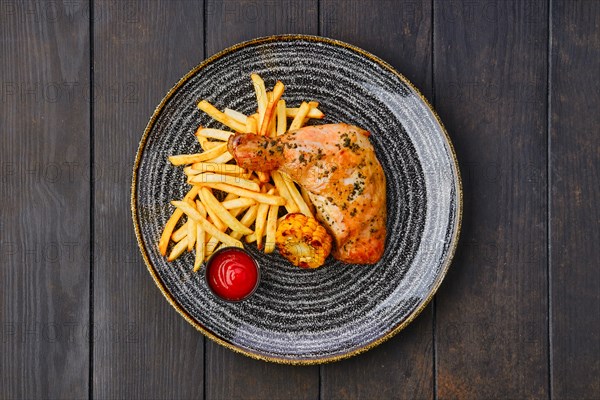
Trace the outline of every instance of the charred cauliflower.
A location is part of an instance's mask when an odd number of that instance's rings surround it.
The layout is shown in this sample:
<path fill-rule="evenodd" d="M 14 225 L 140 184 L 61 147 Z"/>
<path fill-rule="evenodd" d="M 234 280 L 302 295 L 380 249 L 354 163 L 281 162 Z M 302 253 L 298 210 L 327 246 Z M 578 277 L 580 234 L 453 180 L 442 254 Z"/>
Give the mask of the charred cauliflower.
<path fill-rule="evenodd" d="M 322 265 L 331 251 L 332 241 L 331 237 L 327 232 L 324 227 L 320 225 L 316 219 L 304 215 L 300 213 L 289 213 L 279 225 L 276 234 L 276 243 L 279 253 L 295 265 L 304 268 L 316 268 Z"/>

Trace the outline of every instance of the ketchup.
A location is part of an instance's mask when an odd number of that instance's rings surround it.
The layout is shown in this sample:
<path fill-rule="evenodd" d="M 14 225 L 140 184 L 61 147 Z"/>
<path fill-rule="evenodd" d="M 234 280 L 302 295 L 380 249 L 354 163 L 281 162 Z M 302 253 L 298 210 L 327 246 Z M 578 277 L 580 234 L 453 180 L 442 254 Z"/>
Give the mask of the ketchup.
<path fill-rule="evenodd" d="M 206 272 L 206 278 L 209 288 L 218 296 L 225 300 L 232 301 L 237 301 L 242 300 L 249 296 L 254 291 L 258 284 L 259 274 L 258 267 L 254 259 L 243 250 L 238 248 L 233 247 L 220 250 L 211 257 L 207 265 Z"/>

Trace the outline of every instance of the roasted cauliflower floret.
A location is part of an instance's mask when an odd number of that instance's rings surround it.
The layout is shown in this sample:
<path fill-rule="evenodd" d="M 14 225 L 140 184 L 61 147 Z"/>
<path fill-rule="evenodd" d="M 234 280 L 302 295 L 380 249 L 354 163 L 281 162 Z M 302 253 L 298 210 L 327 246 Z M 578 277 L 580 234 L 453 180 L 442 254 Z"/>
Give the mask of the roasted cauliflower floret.
<path fill-rule="evenodd" d="M 279 253 L 295 265 L 304 268 L 316 268 L 322 265 L 331 251 L 332 241 L 331 237 L 322 225 L 315 219 L 304 215 L 300 213 L 292 213 L 287 215 L 279 225 L 276 234 L 276 243 Z"/>

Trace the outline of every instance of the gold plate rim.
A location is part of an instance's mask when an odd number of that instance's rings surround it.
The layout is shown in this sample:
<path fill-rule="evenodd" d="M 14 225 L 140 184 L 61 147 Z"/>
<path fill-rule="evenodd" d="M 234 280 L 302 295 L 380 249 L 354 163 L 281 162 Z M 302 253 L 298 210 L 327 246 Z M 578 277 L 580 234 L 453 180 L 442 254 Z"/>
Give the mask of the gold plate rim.
<path fill-rule="evenodd" d="M 463 198 L 462 181 L 455 150 L 448 133 L 437 113 L 429 102 L 422 94 L 408 79 L 389 64 L 380 58 L 358 47 L 339 40 L 314 35 L 296 34 L 283 34 L 261 37 L 239 43 L 229 47 L 206 59 L 191 70 L 174 85 L 164 97 L 154 111 L 145 129 L 137 150 L 133 168 L 131 187 L 131 212 L 137 243 L 147 268 L 157 286 L 172 307 L 189 323 L 204 335 L 215 342 L 233 351 L 258 360 L 290 365 L 315 365 L 333 362 L 352 357 L 367 351 L 390 339 L 412 322 L 427 306 L 439 288 L 448 271 L 455 254 L 461 229 L 463 208 Z M 311 359 L 291 359 L 266 356 L 237 346 L 215 335 L 189 315 L 174 298 L 152 265 L 143 242 L 139 225 L 136 201 L 138 171 L 143 151 L 151 131 L 162 109 L 180 87 L 199 71 L 216 60 L 247 46 L 278 41 L 302 40 L 329 44 L 351 50 L 375 62 L 395 75 L 415 92 L 431 112 L 444 135 L 444 139 L 452 158 L 452 165 L 456 178 L 456 185 L 458 208 L 448 256 L 441 271 L 424 301 L 403 321 L 381 337 L 353 351 L 328 357 Z"/>

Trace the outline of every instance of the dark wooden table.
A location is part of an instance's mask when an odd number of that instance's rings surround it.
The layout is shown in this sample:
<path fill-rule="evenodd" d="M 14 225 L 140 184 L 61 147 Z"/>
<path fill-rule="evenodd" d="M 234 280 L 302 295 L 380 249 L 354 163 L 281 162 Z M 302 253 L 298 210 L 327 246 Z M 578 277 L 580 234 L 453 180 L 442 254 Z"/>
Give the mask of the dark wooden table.
<path fill-rule="evenodd" d="M 231 399 L 343 398 L 600 399 L 600 57 L 600 1 L 591 1 L 297 0 L 271 1 L 114 0 L 0 0 L 0 325 L 0 398 Z M 378 348 L 348 360 L 323 366 L 295 367 L 270 364 L 246 358 L 205 339 L 168 305 L 148 274 L 136 246 L 129 209 L 131 169 L 140 136 L 155 106 L 179 78 L 208 56 L 238 41 L 278 33 L 308 33 L 344 40 L 384 58 L 415 83 L 435 105 L 456 147 L 464 183 L 464 216 L 460 244 L 451 270 L 431 305 L 405 330 Z"/>

